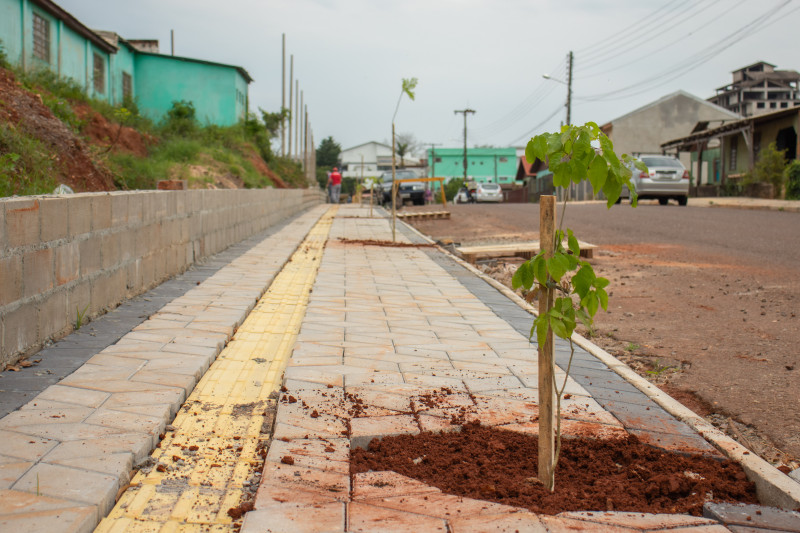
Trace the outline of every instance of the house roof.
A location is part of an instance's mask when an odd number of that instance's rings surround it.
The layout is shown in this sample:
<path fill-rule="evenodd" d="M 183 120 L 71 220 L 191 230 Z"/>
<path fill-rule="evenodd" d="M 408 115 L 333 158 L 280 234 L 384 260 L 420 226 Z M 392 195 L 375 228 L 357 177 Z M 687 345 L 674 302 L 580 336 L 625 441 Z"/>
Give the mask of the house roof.
<path fill-rule="evenodd" d="M 682 90 L 678 90 L 652 102 L 614 119 L 601 126 L 603 130 L 611 127 L 613 123 L 624 119 L 648 109 L 659 105 L 665 102 L 680 96 L 686 97 L 729 116 L 732 118 L 742 118 L 740 115 L 706 100 Z"/>
<path fill-rule="evenodd" d="M 186 57 L 162 54 L 153 52 L 149 52 L 134 48 L 131 44 L 126 43 L 130 48 L 135 50 L 137 54 L 145 56 L 159 57 L 169 59 L 186 62 L 204 64 L 223 67 L 236 69 L 242 76 L 248 84 L 254 81 L 247 71 L 243 67 L 222 63 Z M 120 38 L 121 43 L 125 41 Z"/>
<path fill-rule="evenodd" d="M 763 61 L 759 61 L 757 62 L 752 64 L 738 69 L 731 72 L 734 73 L 744 71 L 752 67 L 760 65 L 766 65 L 774 68 L 776 65 Z"/>
<path fill-rule="evenodd" d="M 84 25 L 72 15 L 50 0 L 32 0 L 37 6 L 63 22 L 66 26 L 85 38 L 90 41 L 99 48 L 109 54 L 117 52 L 117 48 L 105 40 L 99 35 Z"/>
<path fill-rule="evenodd" d="M 790 107 L 790 108 L 768 113 L 761 114 L 724 123 L 717 127 L 696 132 L 684 137 L 671 140 L 660 145 L 663 150 L 676 149 L 680 151 L 686 151 L 680 149 L 688 149 L 698 142 L 716 137 L 723 136 L 727 133 L 732 134 L 752 125 L 768 122 L 788 116 L 798 115 L 798 107 Z"/>
<path fill-rule="evenodd" d="M 793 70 L 777 70 L 770 72 L 750 72 L 746 73 L 748 79 L 737 82 L 731 83 L 716 89 L 716 91 L 734 91 L 740 88 L 746 88 L 763 83 L 765 80 L 783 83 L 800 81 L 800 73 Z"/>
<path fill-rule="evenodd" d="M 387 148 L 391 150 L 391 146 L 386 144 L 374 141 L 370 141 L 342 150 L 343 152 L 348 151 L 372 144 L 381 146 Z"/>

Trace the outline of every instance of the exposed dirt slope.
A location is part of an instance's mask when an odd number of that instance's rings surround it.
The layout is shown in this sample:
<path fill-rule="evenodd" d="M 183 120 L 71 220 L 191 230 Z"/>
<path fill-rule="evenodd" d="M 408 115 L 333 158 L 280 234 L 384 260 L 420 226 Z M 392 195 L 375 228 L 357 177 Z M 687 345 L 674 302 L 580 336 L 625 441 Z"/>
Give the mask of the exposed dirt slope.
<path fill-rule="evenodd" d="M 107 191 L 116 189 L 110 173 L 94 164 L 87 153 L 85 143 L 77 136 L 43 104 L 40 96 L 26 90 L 18 84 L 13 74 L 7 70 L 0 68 L 0 121 L 7 122 L 42 142 L 52 151 L 52 155 L 58 174 L 56 178 L 59 183 L 64 183 L 77 192 L 94 191 Z"/>

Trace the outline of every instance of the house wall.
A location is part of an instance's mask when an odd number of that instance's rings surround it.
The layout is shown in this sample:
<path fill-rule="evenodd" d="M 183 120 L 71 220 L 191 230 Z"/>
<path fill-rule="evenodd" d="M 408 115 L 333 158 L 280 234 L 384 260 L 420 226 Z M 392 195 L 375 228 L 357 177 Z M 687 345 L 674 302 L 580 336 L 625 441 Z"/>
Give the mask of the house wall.
<path fill-rule="evenodd" d="M 760 135 L 759 147 L 764 148 L 776 140 L 779 131 L 786 128 L 790 127 L 794 128 L 796 133 L 800 131 L 800 115 L 790 115 L 766 122 L 756 123 L 753 134 Z M 742 134 L 737 134 L 737 144 L 736 163 L 735 167 L 731 167 L 730 163 L 732 142 L 730 137 L 723 137 L 723 159 L 725 166 L 725 175 L 746 173 L 750 167 L 750 161 L 747 148 Z M 800 148 L 796 153 L 800 156 Z"/>
<path fill-rule="evenodd" d="M 731 114 L 715 107 L 684 95 L 680 94 L 665 101 L 613 121 L 611 135 L 616 153 L 632 154 L 645 153 L 656 154 L 661 153 L 660 144 L 690 134 L 697 122 L 705 120 L 732 119 Z"/>
<path fill-rule="evenodd" d="M 123 44 L 121 44 L 117 53 L 112 56 L 111 61 L 111 71 L 112 75 L 111 92 L 112 103 L 115 105 L 122 104 L 124 99 L 123 94 L 123 72 L 132 76 L 132 96 L 135 100 L 137 95 L 135 81 L 136 77 L 135 68 L 135 53 L 128 48 Z"/>
<path fill-rule="evenodd" d="M 84 88 L 89 96 L 107 101 L 109 95 L 110 63 L 110 54 L 98 48 L 90 41 L 69 28 L 61 21 L 28 0 L 0 0 L 0 38 L 10 62 L 18 65 L 27 70 L 39 68 L 47 68 L 61 76 L 71 78 Z M 50 22 L 50 57 L 48 62 L 33 56 L 33 17 L 35 13 Z M 93 73 L 93 53 L 97 53 L 104 59 L 105 83 L 104 90 L 100 92 L 95 91 L 92 83 Z"/>
<path fill-rule="evenodd" d="M 138 53 L 135 57 L 135 89 L 140 112 L 154 120 L 160 120 L 172 106 L 173 101 L 183 100 L 192 102 L 196 110 L 196 117 L 202 124 L 215 124 L 223 126 L 233 125 L 243 116 L 237 105 L 236 90 L 243 91 L 246 99 L 247 83 L 240 84 L 241 75 L 235 68 L 183 60 L 170 56 Z"/>
<path fill-rule="evenodd" d="M 514 183 L 517 170 L 517 163 L 516 148 L 501 148 L 495 149 L 483 148 L 467 149 L 467 174 L 470 179 L 479 182 Z M 435 149 L 435 158 L 442 161 L 434 161 L 432 151 L 428 150 L 428 176 L 433 178 L 434 164 L 436 177 L 459 178 L 464 176 L 463 157 L 463 149 Z"/>
<path fill-rule="evenodd" d="M 340 155 L 340 159 L 343 169 L 342 173 L 343 177 L 361 178 L 361 158 L 363 154 L 364 173 L 363 177 L 378 177 L 385 171 L 378 168 L 378 156 L 387 157 L 391 158 L 391 147 L 372 142 L 359 146 L 343 150 Z M 396 164 L 399 166 L 399 157 Z"/>
<path fill-rule="evenodd" d="M 38 348 L 48 340 L 58 338 L 72 331 L 78 312 L 86 311 L 86 317 L 93 317 L 183 271 L 196 261 L 220 251 L 322 201 L 321 193 L 315 189 L 289 189 L 154 191 L 76 194 L 56 197 L 0 198 L 0 363 L 1 367 Z"/>

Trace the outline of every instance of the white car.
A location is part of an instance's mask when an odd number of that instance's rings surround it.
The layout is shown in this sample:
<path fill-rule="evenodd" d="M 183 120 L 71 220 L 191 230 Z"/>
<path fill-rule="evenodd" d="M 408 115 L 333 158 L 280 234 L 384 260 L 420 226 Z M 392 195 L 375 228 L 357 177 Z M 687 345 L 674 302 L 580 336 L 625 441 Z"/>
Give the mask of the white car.
<path fill-rule="evenodd" d="M 478 202 L 503 202 L 503 195 L 500 185 L 493 183 L 478 183 L 476 193 L 476 198 Z"/>

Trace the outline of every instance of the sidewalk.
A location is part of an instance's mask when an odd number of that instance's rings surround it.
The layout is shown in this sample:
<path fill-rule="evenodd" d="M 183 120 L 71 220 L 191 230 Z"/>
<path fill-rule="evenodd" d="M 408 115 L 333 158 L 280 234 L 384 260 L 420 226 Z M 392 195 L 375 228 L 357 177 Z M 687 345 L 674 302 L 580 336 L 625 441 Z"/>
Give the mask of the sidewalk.
<path fill-rule="evenodd" d="M 0 421 L 0 531 L 92 531 L 101 519 L 100 531 L 234 531 L 237 526 L 228 513 L 244 495 L 256 493 L 254 509 L 244 515 L 241 531 L 646 531 L 678 528 L 682 532 L 736 531 L 739 523 L 764 531 L 800 529 L 800 515 L 770 511 L 756 512 L 721 506 L 711 518 L 625 513 L 574 513 L 549 517 L 502 505 L 446 495 L 431 487 L 389 472 L 349 475 L 349 450 L 379 436 L 449 428 L 452 413 L 516 431 L 535 432 L 538 371 L 535 348 L 527 339 L 533 317 L 505 294 L 448 255 L 432 247 L 365 246 L 340 239 L 391 240 L 391 221 L 358 206 L 341 206 L 337 213 L 320 206 L 263 240 L 149 318 L 70 375 Z M 578 348 L 566 392 L 564 433 L 574 435 L 611 436 L 632 432 L 653 445 L 721 456 L 716 448 L 585 349 Z M 421 408 L 419 397 L 445 388 L 450 391 L 444 406 Z M 398 242 L 425 242 L 414 231 L 398 221 Z M 556 363 L 564 365 L 569 354 L 566 344 L 556 343 Z M 263 472 L 253 470 L 262 455 L 266 460 Z"/>

